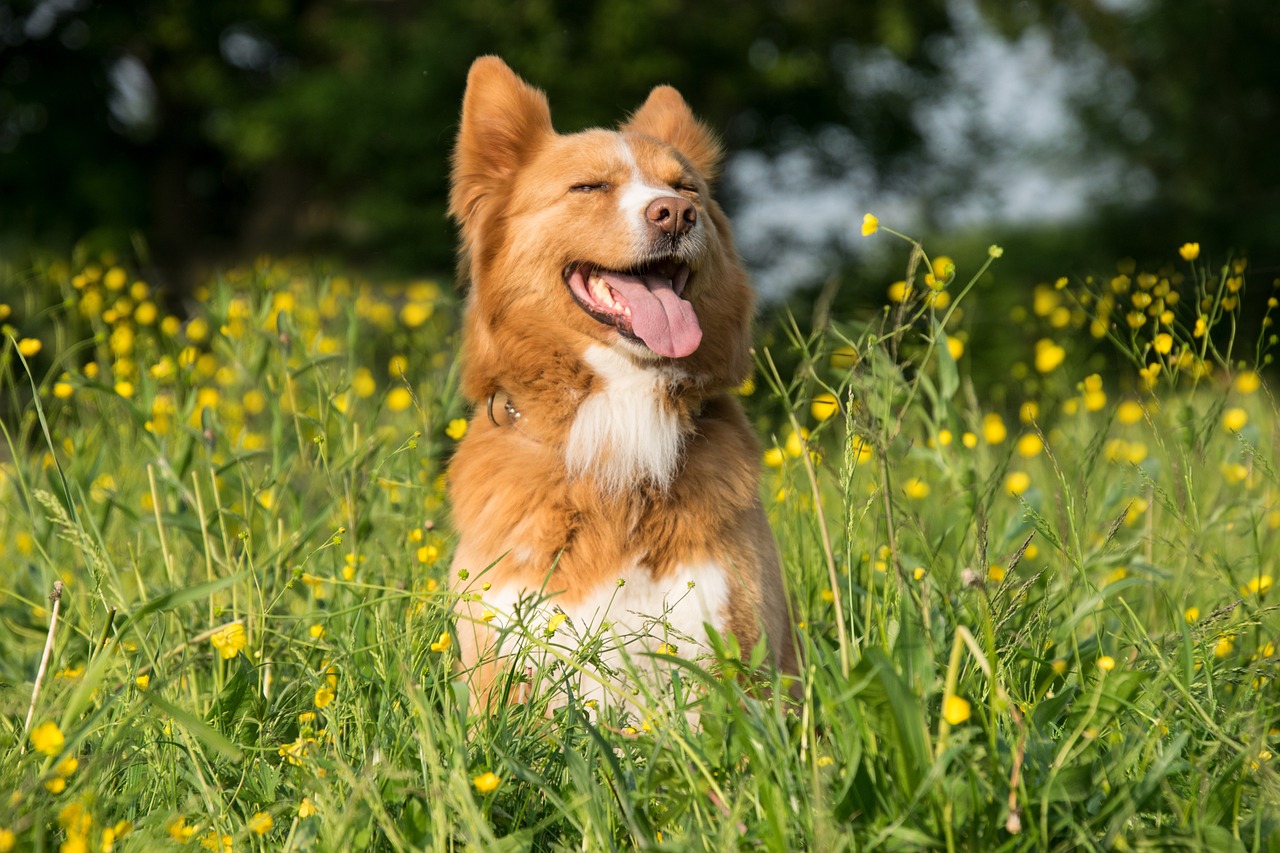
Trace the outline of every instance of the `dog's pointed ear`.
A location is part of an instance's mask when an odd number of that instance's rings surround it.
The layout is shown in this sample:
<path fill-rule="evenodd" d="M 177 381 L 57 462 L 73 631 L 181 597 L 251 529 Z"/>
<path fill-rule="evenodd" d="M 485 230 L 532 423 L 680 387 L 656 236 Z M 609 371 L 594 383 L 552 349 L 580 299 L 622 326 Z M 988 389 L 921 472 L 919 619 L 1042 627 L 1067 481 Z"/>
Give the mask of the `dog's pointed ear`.
<path fill-rule="evenodd" d="M 679 151 L 710 181 L 717 175 L 722 158 L 722 149 L 715 135 L 694 116 L 688 105 L 676 89 L 669 86 L 658 86 L 653 89 L 645 102 L 622 126 L 622 131 L 646 134 L 667 143 Z"/>
<path fill-rule="evenodd" d="M 537 146 L 553 133 L 548 103 L 544 94 L 521 79 L 497 56 L 485 56 L 476 59 L 469 71 L 458 136 L 452 163 L 452 184 L 449 213 L 454 219 L 464 223 L 473 218 L 488 196 L 503 185 Z"/>

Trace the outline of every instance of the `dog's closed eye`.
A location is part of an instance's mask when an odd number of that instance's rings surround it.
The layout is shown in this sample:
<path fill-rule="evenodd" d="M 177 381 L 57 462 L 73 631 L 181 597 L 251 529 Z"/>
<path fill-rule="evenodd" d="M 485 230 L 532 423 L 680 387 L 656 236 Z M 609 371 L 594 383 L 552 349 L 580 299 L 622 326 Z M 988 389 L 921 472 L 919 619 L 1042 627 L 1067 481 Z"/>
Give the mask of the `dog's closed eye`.
<path fill-rule="evenodd" d="M 594 183 L 588 182 L 574 184 L 569 188 L 570 192 L 589 193 L 608 190 L 611 186 L 606 182 L 598 182 Z"/>

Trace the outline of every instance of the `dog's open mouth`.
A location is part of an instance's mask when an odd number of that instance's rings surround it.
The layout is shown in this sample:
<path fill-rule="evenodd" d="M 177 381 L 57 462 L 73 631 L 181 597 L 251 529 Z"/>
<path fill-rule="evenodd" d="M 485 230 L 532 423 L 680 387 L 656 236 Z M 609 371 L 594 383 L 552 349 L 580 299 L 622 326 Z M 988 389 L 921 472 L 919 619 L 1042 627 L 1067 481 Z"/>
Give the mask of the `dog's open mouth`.
<path fill-rule="evenodd" d="M 665 357 L 680 358 L 693 353 L 701 343 L 702 331 L 692 304 L 682 296 L 690 275 L 689 266 L 675 259 L 668 258 L 621 271 L 609 270 L 587 262 L 576 262 L 565 268 L 564 277 L 575 299 L 584 310 L 599 322 L 614 326 L 625 336 L 642 342 L 652 351 Z"/>

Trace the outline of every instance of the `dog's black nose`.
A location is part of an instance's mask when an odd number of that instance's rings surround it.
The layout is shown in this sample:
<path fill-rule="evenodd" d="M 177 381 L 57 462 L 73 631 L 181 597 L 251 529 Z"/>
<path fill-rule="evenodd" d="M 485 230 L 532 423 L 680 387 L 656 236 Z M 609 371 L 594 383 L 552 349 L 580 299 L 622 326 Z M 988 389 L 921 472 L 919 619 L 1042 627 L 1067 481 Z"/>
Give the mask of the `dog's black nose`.
<path fill-rule="evenodd" d="M 682 235 L 691 230 L 697 219 L 697 211 L 689 201 L 678 197 L 658 197 L 648 207 L 646 213 L 647 220 L 654 226 L 672 236 Z"/>

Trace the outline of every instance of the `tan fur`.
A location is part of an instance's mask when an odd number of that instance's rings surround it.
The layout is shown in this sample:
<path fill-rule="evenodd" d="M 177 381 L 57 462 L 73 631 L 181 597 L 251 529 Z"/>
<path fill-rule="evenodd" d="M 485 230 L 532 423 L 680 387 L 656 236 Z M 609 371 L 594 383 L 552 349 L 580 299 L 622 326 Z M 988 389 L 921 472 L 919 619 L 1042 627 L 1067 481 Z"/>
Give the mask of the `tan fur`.
<path fill-rule="evenodd" d="M 711 197 L 708 182 L 719 166 L 720 148 L 674 89 L 659 86 L 619 131 L 591 130 L 567 136 L 554 133 L 545 96 L 522 81 L 496 57 L 478 59 L 470 71 L 453 165 L 451 213 L 461 226 L 460 265 L 469 283 L 463 339 L 463 392 L 478 409 L 449 473 L 454 523 L 460 537 L 454 567 L 470 574 L 458 591 L 478 592 L 480 572 L 487 583 L 555 593 L 557 605 L 568 606 L 617 577 L 622 566 L 641 565 L 659 579 L 687 565 L 709 561 L 723 567 L 731 583 L 727 617 L 716 629 L 735 634 L 747 650 L 765 633 L 777 665 L 792 671 L 795 665 L 776 550 L 758 496 L 759 446 L 739 405 L 725 392 L 747 376 L 753 296 L 733 245 L 727 219 Z M 623 185 L 637 168 L 649 185 L 696 185 L 698 214 L 707 245 L 694 263 L 686 295 L 695 307 L 704 336 L 697 350 L 683 359 L 633 356 L 636 367 L 666 376 L 662 404 L 677 414 L 683 435 L 681 465 L 669 486 L 639 481 L 623 489 L 607 489 L 591 476 L 570 477 L 565 468 L 566 442 L 581 404 L 604 384 L 583 358 L 591 346 L 619 348 L 619 332 L 589 315 L 576 304 L 562 276 L 566 265 L 583 259 L 616 270 L 636 264 L 634 235 L 609 193 L 567 193 L 573 182 L 601 180 Z M 465 601 L 459 608 L 459 636 L 464 665 L 476 666 L 494 637 L 478 618 L 484 605 Z M 492 394 L 508 395 L 521 415 L 516 423 L 491 424 L 484 405 Z M 491 663 L 472 676 L 477 698 L 487 698 L 496 671 Z M 619 157 L 621 139 L 634 165 Z"/>

